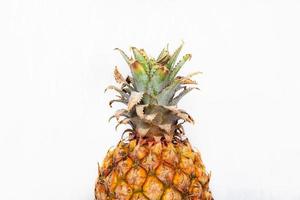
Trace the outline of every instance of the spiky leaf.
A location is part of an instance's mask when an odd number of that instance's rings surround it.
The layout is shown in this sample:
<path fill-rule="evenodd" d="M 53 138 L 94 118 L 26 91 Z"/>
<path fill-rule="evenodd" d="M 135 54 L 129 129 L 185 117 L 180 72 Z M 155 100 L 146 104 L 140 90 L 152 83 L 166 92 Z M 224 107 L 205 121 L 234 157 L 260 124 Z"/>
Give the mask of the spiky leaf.
<path fill-rule="evenodd" d="M 149 74 L 149 69 L 147 57 L 144 55 L 146 55 L 144 51 L 142 50 L 140 50 L 134 47 L 132 47 L 132 49 L 134 56 L 135 60 L 139 62 L 143 67 L 146 73 Z"/>
<path fill-rule="evenodd" d="M 121 55 L 129 66 L 132 64 L 132 60 L 126 55 L 124 51 L 118 48 L 115 48 L 115 50 L 119 51 Z"/>
<path fill-rule="evenodd" d="M 166 65 L 164 64 L 168 63 L 169 59 L 170 59 L 170 55 L 168 49 L 168 44 L 161 52 L 158 57 L 156 61 L 158 63 L 162 65 Z"/>
<path fill-rule="evenodd" d="M 122 96 L 120 97 L 126 100 L 129 96 L 128 95 L 128 94 L 119 88 L 113 85 L 109 85 L 105 90 L 105 92 L 109 90 L 113 90 L 117 92 Z"/>
<path fill-rule="evenodd" d="M 169 110 L 175 114 L 175 115 L 181 119 L 183 119 L 185 121 L 192 123 L 194 123 L 194 120 L 193 119 L 188 113 L 183 110 L 179 109 L 175 106 L 165 106 L 163 107 Z"/>
<path fill-rule="evenodd" d="M 167 64 L 167 67 L 170 69 L 172 69 L 173 65 L 174 66 L 178 56 L 183 46 L 183 42 L 176 50 L 170 58 Z"/>
<path fill-rule="evenodd" d="M 122 75 L 119 71 L 116 65 L 114 72 L 114 77 L 117 83 L 121 84 L 122 83 L 126 83 L 126 81 Z"/>
<path fill-rule="evenodd" d="M 128 108 L 129 111 L 142 100 L 144 92 L 134 92 L 134 90 L 131 94 L 130 99 L 129 97 Z"/>
<path fill-rule="evenodd" d="M 164 66 L 158 65 L 152 67 L 156 69 L 151 78 L 150 82 L 151 88 L 155 91 L 153 91 L 155 95 L 162 90 L 165 85 L 166 81 L 168 77 L 169 70 Z"/>
<path fill-rule="evenodd" d="M 188 77 L 183 77 L 180 76 L 176 77 L 176 79 L 177 80 L 182 84 L 197 84 L 197 82 L 193 80 Z"/>
<path fill-rule="evenodd" d="M 137 61 L 136 61 L 130 66 L 131 70 L 133 76 L 134 84 L 136 88 L 139 92 L 146 91 L 149 80 L 149 78 L 143 66 Z"/>
<path fill-rule="evenodd" d="M 175 81 L 171 83 L 168 87 L 164 88 L 160 94 L 158 95 L 157 96 L 157 104 L 162 105 L 168 105 L 171 100 L 174 96 L 177 88 L 179 86 L 179 82 L 177 81 Z"/>
<path fill-rule="evenodd" d="M 191 56 L 191 54 L 186 54 L 175 66 L 172 70 L 169 76 L 169 81 L 172 81 L 175 77 L 183 65 L 184 65 L 186 61 L 190 60 Z"/>
<path fill-rule="evenodd" d="M 183 97 L 187 94 L 194 89 L 199 89 L 197 88 L 184 88 L 183 91 L 180 92 L 176 97 L 172 99 L 171 103 L 168 105 L 177 105 L 178 103 L 181 99 Z"/>

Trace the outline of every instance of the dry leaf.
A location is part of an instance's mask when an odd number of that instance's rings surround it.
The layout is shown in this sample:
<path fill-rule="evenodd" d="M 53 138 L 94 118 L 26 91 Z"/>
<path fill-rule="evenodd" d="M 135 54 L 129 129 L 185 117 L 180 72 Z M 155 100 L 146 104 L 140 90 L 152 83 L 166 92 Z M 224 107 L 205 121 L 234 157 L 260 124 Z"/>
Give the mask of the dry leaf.
<path fill-rule="evenodd" d="M 138 92 L 132 91 L 129 99 L 128 105 L 128 109 L 129 111 L 142 100 L 142 99 L 144 92 Z"/>
<path fill-rule="evenodd" d="M 146 120 L 151 122 L 155 119 L 158 114 L 159 113 L 152 113 L 154 114 L 145 115 L 145 118 Z"/>
<path fill-rule="evenodd" d="M 124 78 L 120 72 L 119 71 L 116 65 L 114 72 L 114 77 L 117 83 L 122 84 L 120 83 L 125 83 L 126 82 Z"/>
<path fill-rule="evenodd" d="M 118 123 L 115 128 L 117 131 L 117 128 L 120 126 L 118 125 L 124 124 L 128 124 L 132 121 L 131 120 L 130 118 L 126 118 L 122 120 L 118 122 Z"/>
<path fill-rule="evenodd" d="M 159 129 L 160 128 L 168 133 L 170 133 L 172 129 L 172 124 L 170 123 L 166 124 L 163 124 L 159 125 Z"/>
<path fill-rule="evenodd" d="M 137 106 L 136 107 L 136 112 L 139 118 L 140 117 L 142 119 L 144 119 L 144 108 L 148 105 L 139 105 Z"/>
<path fill-rule="evenodd" d="M 137 127 L 137 131 L 139 134 L 139 136 L 143 136 L 142 137 L 146 135 L 150 129 L 151 128 L 141 127 Z"/>
<path fill-rule="evenodd" d="M 191 78 L 185 77 L 177 77 L 178 81 L 182 84 L 197 84 L 197 82 L 196 81 L 189 79 Z"/>
<path fill-rule="evenodd" d="M 189 114 L 182 110 L 180 110 L 175 106 L 165 106 L 163 107 L 171 111 L 172 112 L 178 117 L 186 121 L 194 124 L 194 120 L 193 119 Z"/>

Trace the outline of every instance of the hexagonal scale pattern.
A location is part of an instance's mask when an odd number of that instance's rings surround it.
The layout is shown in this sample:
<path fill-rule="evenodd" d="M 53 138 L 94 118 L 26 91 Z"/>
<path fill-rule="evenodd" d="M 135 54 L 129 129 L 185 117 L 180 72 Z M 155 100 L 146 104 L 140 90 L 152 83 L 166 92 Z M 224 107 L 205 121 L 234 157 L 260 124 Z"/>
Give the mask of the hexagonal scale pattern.
<path fill-rule="evenodd" d="M 160 199 L 162 194 L 163 194 L 164 188 L 163 184 L 155 177 L 151 176 L 149 176 L 146 181 L 143 187 L 143 191 L 146 196 L 151 200 L 158 200 Z"/>
<path fill-rule="evenodd" d="M 213 200 L 208 184 L 211 176 L 207 174 L 199 153 L 192 150 L 189 144 L 181 143 L 176 144 L 170 143 L 166 144 L 162 142 L 147 144 L 148 143 L 139 144 L 137 140 L 133 140 L 128 143 L 120 142 L 114 150 L 109 151 L 101 167 L 99 167 L 99 176 L 96 183 L 95 190 L 95 200 L 186 200 Z"/>

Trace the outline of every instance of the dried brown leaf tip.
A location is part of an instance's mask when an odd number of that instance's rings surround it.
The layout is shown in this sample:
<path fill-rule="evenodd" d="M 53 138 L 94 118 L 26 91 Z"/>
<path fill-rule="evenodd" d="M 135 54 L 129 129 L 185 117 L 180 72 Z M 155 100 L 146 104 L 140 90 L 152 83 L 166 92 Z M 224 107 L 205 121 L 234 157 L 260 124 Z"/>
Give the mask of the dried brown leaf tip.
<path fill-rule="evenodd" d="M 127 82 L 126 81 L 122 75 L 119 71 L 116 65 L 114 72 L 114 77 L 116 82 L 120 84 Z"/>
<path fill-rule="evenodd" d="M 197 84 L 197 82 L 193 80 L 188 77 L 182 77 L 178 76 L 176 79 L 182 84 Z"/>

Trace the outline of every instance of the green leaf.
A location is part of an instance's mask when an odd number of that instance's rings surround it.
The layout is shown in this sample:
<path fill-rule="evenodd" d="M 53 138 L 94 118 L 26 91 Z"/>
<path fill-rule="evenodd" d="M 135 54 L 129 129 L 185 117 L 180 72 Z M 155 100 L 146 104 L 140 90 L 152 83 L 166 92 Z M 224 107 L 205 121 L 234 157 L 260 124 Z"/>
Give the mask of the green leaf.
<path fill-rule="evenodd" d="M 179 82 L 175 80 L 175 81 L 171 83 L 168 87 L 164 88 L 161 93 L 158 94 L 160 95 L 157 95 L 157 104 L 162 105 L 168 105 L 174 96 L 177 88 L 180 84 Z"/>
<path fill-rule="evenodd" d="M 172 100 L 170 104 L 171 105 L 177 105 L 178 103 L 182 98 L 183 97 L 187 94 L 194 89 L 198 89 L 199 91 L 199 88 L 195 88 L 197 87 L 193 88 L 184 88 L 183 91 L 182 91 L 174 98 Z"/>
<path fill-rule="evenodd" d="M 173 81 L 173 80 L 181 68 L 185 63 L 186 61 L 191 59 L 191 54 L 186 54 L 175 66 L 172 70 L 170 74 L 168 79 L 170 80 L 168 81 Z"/>
<path fill-rule="evenodd" d="M 136 61 L 130 66 L 132 74 L 134 81 L 134 85 L 137 90 L 137 91 L 141 92 L 146 91 L 149 80 L 149 78 L 145 70 L 141 64 L 137 61 Z"/>
<path fill-rule="evenodd" d="M 115 50 L 119 51 L 122 56 L 128 65 L 130 66 L 132 63 L 131 59 L 126 55 L 124 51 L 118 48 L 115 48 Z"/>
<path fill-rule="evenodd" d="M 167 66 L 169 69 L 173 69 L 172 68 L 174 65 L 181 50 L 184 44 L 182 41 L 182 44 L 178 47 L 170 58 L 167 64 Z"/>
<path fill-rule="evenodd" d="M 154 74 L 157 69 L 157 67 L 154 67 L 158 64 L 157 63 L 152 57 L 149 61 L 149 66 L 152 66 L 150 68 L 149 77 L 151 78 Z"/>
<path fill-rule="evenodd" d="M 134 47 L 130 48 L 132 49 L 135 59 L 136 60 L 140 63 L 141 63 L 146 73 L 149 74 L 149 69 L 148 60 L 144 54 L 145 54 L 144 52 Z"/>
<path fill-rule="evenodd" d="M 168 45 L 163 49 L 162 50 L 157 59 L 156 62 L 160 64 L 164 65 L 169 61 L 170 57 L 170 55 L 168 49 Z"/>
<path fill-rule="evenodd" d="M 168 77 L 169 70 L 164 66 L 158 65 L 156 65 L 152 67 L 157 69 L 156 70 L 153 74 L 150 81 L 151 88 L 154 90 L 154 95 L 158 93 L 162 90 L 165 85 L 166 81 Z"/>

